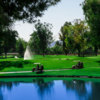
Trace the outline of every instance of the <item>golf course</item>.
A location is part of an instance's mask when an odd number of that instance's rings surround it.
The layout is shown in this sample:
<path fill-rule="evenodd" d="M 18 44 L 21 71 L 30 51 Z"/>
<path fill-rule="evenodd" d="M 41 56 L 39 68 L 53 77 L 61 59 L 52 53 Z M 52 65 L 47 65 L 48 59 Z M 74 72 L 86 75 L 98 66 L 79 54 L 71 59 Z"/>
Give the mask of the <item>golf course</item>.
<path fill-rule="evenodd" d="M 2 65 L 0 65 L 1 69 L 1 72 L 0 76 L 30 76 L 31 75 L 36 76 L 34 75 L 39 76 L 46 75 L 46 76 L 50 75 L 48 76 L 60 76 L 58 75 L 65 76 L 63 75 L 68 76 L 93 76 L 100 77 L 100 55 L 97 56 L 83 57 L 74 56 L 70 55 L 71 56 L 63 55 L 44 55 L 46 56 L 38 55 L 33 55 L 33 59 L 31 60 L 24 60 L 21 58 L 16 59 L 14 58 L 9 58 L 9 57 L 6 59 L 0 59 L 0 64 L 2 64 L 7 65 L 6 66 L 2 68 Z M 32 68 L 35 68 L 37 64 L 38 62 L 39 64 L 44 66 L 44 72 L 39 74 L 37 74 L 34 72 L 32 72 Z M 77 64 L 79 61 L 83 62 L 83 64 L 84 68 L 82 69 L 72 69 L 72 66 Z M 10 72 L 8 73 L 2 73 L 3 72 Z M 15 64 L 12 64 L 13 63 Z M 11 73 L 12 72 L 14 73 Z"/>

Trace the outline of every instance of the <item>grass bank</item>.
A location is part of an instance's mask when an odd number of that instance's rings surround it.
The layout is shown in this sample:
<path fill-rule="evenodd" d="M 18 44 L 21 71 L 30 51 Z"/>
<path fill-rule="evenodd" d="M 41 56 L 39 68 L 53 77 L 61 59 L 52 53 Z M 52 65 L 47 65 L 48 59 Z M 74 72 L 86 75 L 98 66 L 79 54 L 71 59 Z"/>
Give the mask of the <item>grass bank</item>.
<path fill-rule="evenodd" d="M 76 69 L 70 70 L 58 71 L 44 72 L 43 74 L 37 74 L 39 75 L 71 75 L 72 77 L 72 75 L 76 76 L 74 75 L 78 76 L 76 75 L 81 76 L 93 76 L 100 77 L 100 54 L 99 56 L 87 57 L 80 57 L 74 56 L 58 55 L 48 55 L 44 57 L 40 55 L 35 55 L 34 57 L 33 55 L 33 60 L 30 61 L 30 63 L 24 63 L 22 68 L 18 67 L 20 68 L 18 68 L 14 66 L 12 66 L 2 69 L 1 72 L 2 72 L 6 71 L 4 72 L 10 71 L 8 72 L 15 71 L 31 71 L 33 67 L 34 67 L 36 66 L 32 63 L 40 63 L 44 65 L 44 69 L 46 70 L 50 70 L 53 69 L 51 70 L 62 69 L 71 68 L 73 64 L 74 65 L 77 64 L 78 61 L 82 61 L 84 63 L 84 67 L 83 69 L 79 69 L 75 70 Z M 32 73 L 33 72 L 29 73 L 21 73 L 5 74 L 0 74 L 0 76 L 17 76 L 24 75 L 22 76 L 28 75 L 26 76 L 31 75 L 37 75 L 36 73 Z M 0 59 L 0 61 L 20 61 L 22 60 L 23 62 L 23 59 L 20 59 L 11 58 L 7 59 Z"/>
<path fill-rule="evenodd" d="M 26 78 L 0 78 L 0 82 L 24 82 L 28 83 L 29 82 L 33 82 L 33 80 L 41 80 L 39 81 L 43 80 L 44 82 L 48 82 L 56 80 L 64 80 L 69 81 L 80 80 L 88 82 L 92 81 L 90 82 L 100 82 L 100 79 L 91 78 L 93 79 L 89 78 L 59 78 L 55 77 L 51 78 L 43 78 L 39 77 L 38 79 L 36 78 L 27 78 L 27 81 Z"/>

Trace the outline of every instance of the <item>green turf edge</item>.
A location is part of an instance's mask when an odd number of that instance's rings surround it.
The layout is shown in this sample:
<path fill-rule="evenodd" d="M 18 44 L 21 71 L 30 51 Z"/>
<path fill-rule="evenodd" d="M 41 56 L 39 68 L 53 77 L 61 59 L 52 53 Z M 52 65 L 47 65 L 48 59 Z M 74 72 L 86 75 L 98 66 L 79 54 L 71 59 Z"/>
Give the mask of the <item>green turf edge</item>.
<path fill-rule="evenodd" d="M 41 77 L 43 78 L 39 77 L 37 78 L 26 78 L 28 79 L 24 78 L 0 78 L 0 82 L 27 82 L 25 83 L 33 82 L 33 80 L 42 79 L 45 81 L 43 82 L 48 82 L 56 80 L 57 81 L 62 80 L 71 81 L 76 80 L 80 80 L 88 82 L 100 82 L 100 79 L 90 78 L 71 78 L 59 77 L 61 78 L 54 77 L 50 78 L 46 77 Z"/>

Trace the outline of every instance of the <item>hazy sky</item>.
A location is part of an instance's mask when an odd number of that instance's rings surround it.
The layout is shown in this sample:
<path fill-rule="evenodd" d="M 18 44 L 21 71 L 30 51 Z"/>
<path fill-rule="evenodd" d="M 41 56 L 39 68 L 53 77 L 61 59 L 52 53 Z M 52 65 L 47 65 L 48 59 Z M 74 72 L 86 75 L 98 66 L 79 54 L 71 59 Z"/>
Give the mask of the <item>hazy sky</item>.
<path fill-rule="evenodd" d="M 45 11 L 43 16 L 40 18 L 39 19 L 43 22 L 51 23 L 53 25 L 53 29 L 52 30 L 54 39 L 57 40 L 59 35 L 58 35 L 60 31 L 61 26 L 63 26 L 63 24 L 67 21 L 71 21 L 71 22 L 75 20 L 73 19 L 84 19 L 83 10 L 82 11 L 82 6 L 79 5 L 85 0 L 61 0 L 61 2 L 60 2 L 56 5 L 51 7 L 47 10 Z M 30 36 L 30 35 L 34 30 L 34 22 L 33 24 L 25 23 L 21 22 L 23 21 L 17 21 L 15 24 L 14 29 L 18 31 L 19 35 L 19 36 L 27 41 L 29 40 Z"/>

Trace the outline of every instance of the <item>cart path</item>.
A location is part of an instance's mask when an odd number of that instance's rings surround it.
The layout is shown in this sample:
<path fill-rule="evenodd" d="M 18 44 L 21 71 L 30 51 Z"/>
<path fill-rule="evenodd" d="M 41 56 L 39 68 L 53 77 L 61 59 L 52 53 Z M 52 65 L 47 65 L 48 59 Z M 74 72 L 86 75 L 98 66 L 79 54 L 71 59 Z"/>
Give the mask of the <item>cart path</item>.
<path fill-rule="evenodd" d="M 14 71 L 12 72 L 0 72 L 0 74 L 7 74 L 20 73 L 29 73 L 33 71 Z M 55 70 L 44 70 L 45 72 L 54 71 L 61 71 L 68 70 L 72 70 L 70 69 L 59 69 Z"/>

